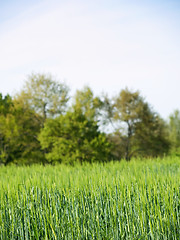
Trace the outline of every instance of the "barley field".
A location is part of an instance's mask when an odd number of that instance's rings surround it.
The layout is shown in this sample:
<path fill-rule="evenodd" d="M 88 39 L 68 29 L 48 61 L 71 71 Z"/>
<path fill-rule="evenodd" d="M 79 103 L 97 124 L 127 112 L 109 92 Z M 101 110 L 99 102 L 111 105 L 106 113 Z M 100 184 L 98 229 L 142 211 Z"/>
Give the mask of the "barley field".
<path fill-rule="evenodd" d="M 157 240 L 164 239 L 180 239 L 180 159 L 176 157 L 172 158 L 168 157 L 163 159 L 133 160 L 130 162 L 112 162 L 105 164 L 89 164 L 70 166 L 63 165 L 51 166 L 45 166 L 36 165 L 28 167 L 18 167 L 12 166 L 0 168 L 0 239 L 4 240 L 9 239 L 82 239 L 153 239 Z"/>

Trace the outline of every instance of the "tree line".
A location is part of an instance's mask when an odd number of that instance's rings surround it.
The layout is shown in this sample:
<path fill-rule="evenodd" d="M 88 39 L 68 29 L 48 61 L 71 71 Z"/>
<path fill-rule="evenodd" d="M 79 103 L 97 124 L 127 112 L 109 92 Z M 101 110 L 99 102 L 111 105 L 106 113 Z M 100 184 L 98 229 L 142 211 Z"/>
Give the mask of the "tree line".
<path fill-rule="evenodd" d="M 133 157 L 156 157 L 174 153 L 177 154 L 180 152 L 180 112 L 177 110 L 172 113 L 167 122 L 160 117 L 145 100 L 141 95 L 139 91 L 130 91 L 128 88 L 121 90 L 119 94 L 111 98 L 104 94 L 100 96 L 95 96 L 93 92 L 89 87 L 85 87 L 81 90 L 77 90 L 73 97 L 70 97 L 70 92 L 69 87 L 65 84 L 55 80 L 51 75 L 43 74 L 31 74 L 27 79 L 23 87 L 20 92 L 13 96 L 0 94 L 0 164 L 8 165 L 12 163 L 17 164 L 30 164 L 34 163 L 49 164 L 63 163 L 72 164 L 76 162 L 104 162 L 125 159 L 128 161 Z"/>

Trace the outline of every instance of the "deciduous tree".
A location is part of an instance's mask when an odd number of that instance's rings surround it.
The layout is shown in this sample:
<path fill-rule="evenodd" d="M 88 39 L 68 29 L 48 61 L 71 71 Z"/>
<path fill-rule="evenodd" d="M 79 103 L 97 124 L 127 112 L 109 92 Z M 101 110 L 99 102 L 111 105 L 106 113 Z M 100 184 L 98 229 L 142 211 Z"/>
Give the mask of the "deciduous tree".
<path fill-rule="evenodd" d="M 180 154 L 180 111 L 178 110 L 176 110 L 170 115 L 169 120 L 169 138 L 171 142 L 172 146 L 172 151 L 177 153 L 179 152 Z"/>
<path fill-rule="evenodd" d="M 72 107 L 73 111 L 78 111 L 85 115 L 87 119 L 91 120 L 95 120 L 97 121 L 100 115 L 100 111 L 102 107 L 103 103 L 100 99 L 100 98 L 96 96 L 95 97 L 93 92 L 89 87 L 85 86 L 82 90 L 77 90 L 73 100 Z"/>
<path fill-rule="evenodd" d="M 28 78 L 22 90 L 17 96 L 18 99 L 21 100 L 20 99 L 28 105 L 37 113 L 43 117 L 43 122 L 48 117 L 54 117 L 65 112 L 68 100 L 69 100 L 69 94 L 68 96 L 69 91 L 68 87 L 63 83 L 57 82 L 51 75 L 39 74 L 31 74 Z"/>
<path fill-rule="evenodd" d="M 167 139 L 167 134 L 165 130 L 165 125 L 163 121 L 151 108 L 138 91 L 132 92 L 126 88 L 120 92 L 120 94 L 113 99 L 111 114 L 112 116 L 112 120 L 116 129 L 112 135 L 111 134 L 111 138 L 117 146 L 117 139 L 118 135 L 121 139 L 118 143 L 121 150 L 121 154 L 122 156 L 122 151 L 124 148 L 124 157 L 126 160 L 130 160 L 132 156 L 135 156 L 139 154 L 147 156 L 156 156 L 160 154 L 166 153 L 169 149 L 169 143 Z"/>
<path fill-rule="evenodd" d="M 37 141 L 37 136 L 40 130 L 41 126 L 40 116 L 39 116 L 31 109 L 26 106 L 28 105 L 22 105 L 22 102 L 13 101 L 11 107 L 8 112 L 6 110 L 6 114 L 0 114 L 0 163 L 6 165 L 10 163 L 22 164 L 29 164 L 37 162 L 43 162 L 44 157 L 43 153 L 40 148 L 40 144 L 38 140 Z"/>
<path fill-rule="evenodd" d="M 42 147 L 46 152 L 46 156 L 47 160 L 51 163 L 56 162 L 63 162 L 67 163 L 82 162 L 86 161 L 91 162 L 97 161 L 104 162 L 108 161 L 110 156 L 111 150 L 111 146 L 107 139 L 105 134 L 99 132 L 97 123 L 93 120 L 89 119 L 80 111 L 76 111 L 74 112 L 68 112 L 64 115 L 60 116 L 55 119 L 48 119 L 45 123 L 44 128 L 42 128 L 39 137 L 40 142 Z"/>

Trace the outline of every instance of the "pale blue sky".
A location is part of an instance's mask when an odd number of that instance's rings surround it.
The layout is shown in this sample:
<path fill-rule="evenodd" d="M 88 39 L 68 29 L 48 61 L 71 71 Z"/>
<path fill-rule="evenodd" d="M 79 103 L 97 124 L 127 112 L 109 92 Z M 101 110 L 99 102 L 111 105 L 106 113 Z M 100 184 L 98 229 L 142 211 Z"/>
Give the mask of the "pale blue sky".
<path fill-rule="evenodd" d="M 107 92 L 111 96 L 117 94 L 120 90 L 126 86 L 133 90 L 139 90 L 146 99 L 153 107 L 157 111 L 165 118 L 175 109 L 180 109 L 180 8 L 180 1 L 166 0 L 162 1 L 158 0 L 154 1 L 138 0 L 90 0 L 66 0 L 61 1 L 55 0 L 8 0 L 4 1 L 0 0 L 0 91 L 4 94 L 8 93 L 12 94 L 20 90 L 27 75 L 32 72 L 51 73 L 60 80 L 67 82 L 73 93 L 76 89 L 80 89 L 87 84 L 98 94 L 102 92 Z"/>

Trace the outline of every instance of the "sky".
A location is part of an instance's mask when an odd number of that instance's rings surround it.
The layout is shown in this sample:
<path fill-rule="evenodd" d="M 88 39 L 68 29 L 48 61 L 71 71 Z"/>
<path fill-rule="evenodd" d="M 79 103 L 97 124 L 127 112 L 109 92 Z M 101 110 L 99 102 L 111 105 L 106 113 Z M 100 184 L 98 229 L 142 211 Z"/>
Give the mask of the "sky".
<path fill-rule="evenodd" d="M 4 95 L 8 93 L 12 96 L 22 89 L 24 82 L 31 73 L 51 73 L 57 81 L 65 82 L 70 87 L 72 95 L 76 89 L 81 89 L 86 85 L 90 86 L 95 94 L 106 93 L 110 96 L 115 96 L 126 87 L 133 91 L 138 90 L 158 113 L 165 119 L 176 109 L 180 109 L 180 1 L 172 0 L 77 0 L 0 0 L 0 92 Z"/>

